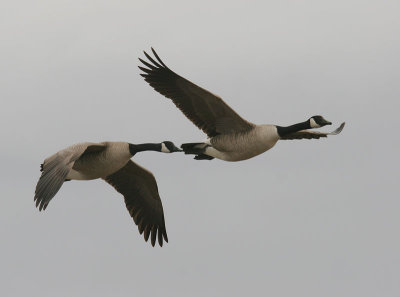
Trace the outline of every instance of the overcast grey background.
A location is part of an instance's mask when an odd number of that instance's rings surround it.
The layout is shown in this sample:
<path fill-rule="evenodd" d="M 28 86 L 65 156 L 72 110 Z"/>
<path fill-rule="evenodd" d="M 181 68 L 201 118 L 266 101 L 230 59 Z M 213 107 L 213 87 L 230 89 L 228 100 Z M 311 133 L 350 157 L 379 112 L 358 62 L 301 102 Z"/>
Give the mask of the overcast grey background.
<path fill-rule="evenodd" d="M 0 296 L 208 296 L 400 296 L 400 261 L 398 177 L 400 68 L 399 1 L 168 1 L 81 1 L 2 1 L 0 12 L 0 114 L 1 151 L 0 250 Z M 40 174 L 39 165 L 45 157 L 71 144 L 84 141 L 122 140 L 137 143 L 171 140 L 178 144 L 205 139 L 205 135 L 183 116 L 172 103 L 151 89 L 139 75 L 138 60 L 151 45 L 174 71 L 219 95 L 246 119 L 256 123 L 293 124 L 320 113 L 337 126 L 344 120 L 348 123 L 341 135 L 324 140 L 281 142 L 269 152 L 244 162 L 230 163 L 217 160 L 200 162 L 182 154 L 170 155 L 146 152 L 133 159 L 154 172 L 161 192 L 170 242 L 161 248 L 145 243 L 125 208 L 122 197 L 103 181 L 65 183 L 45 212 L 40 213 L 33 204 L 34 189 Z"/>

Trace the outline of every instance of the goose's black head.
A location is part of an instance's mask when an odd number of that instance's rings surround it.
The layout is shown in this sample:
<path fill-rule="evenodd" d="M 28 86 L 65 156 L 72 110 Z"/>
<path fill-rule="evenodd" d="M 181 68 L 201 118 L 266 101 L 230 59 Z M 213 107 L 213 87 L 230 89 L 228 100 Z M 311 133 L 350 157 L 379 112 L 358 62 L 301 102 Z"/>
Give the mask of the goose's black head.
<path fill-rule="evenodd" d="M 331 125 L 332 123 L 328 121 L 321 116 L 319 115 L 318 115 L 311 117 L 309 120 L 310 128 L 319 128 L 327 125 Z"/>
<path fill-rule="evenodd" d="M 178 152 L 182 152 L 182 150 L 175 146 L 173 142 L 169 141 L 163 141 L 161 144 L 161 152 L 168 153 Z"/>

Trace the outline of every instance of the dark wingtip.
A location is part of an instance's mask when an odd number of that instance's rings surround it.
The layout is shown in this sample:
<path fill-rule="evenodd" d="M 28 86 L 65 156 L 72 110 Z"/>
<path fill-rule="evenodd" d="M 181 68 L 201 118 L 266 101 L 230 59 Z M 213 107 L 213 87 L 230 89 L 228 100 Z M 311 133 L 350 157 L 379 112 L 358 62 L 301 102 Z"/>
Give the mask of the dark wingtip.
<path fill-rule="evenodd" d="M 138 230 L 140 235 L 142 235 L 144 230 L 143 226 L 138 226 Z"/>
<path fill-rule="evenodd" d="M 164 230 L 163 235 L 164 239 L 168 244 L 168 238 L 166 230 Z"/>
<path fill-rule="evenodd" d="M 153 65 L 159 68 L 162 68 L 162 65 L 161 65 L 154 60 L 145 50 L 144 53 L 147 59 L 152 63 L 153 63 Z"/>
<path fill-rule="evenodd" d="M 153 71 L 150 69 L 148 69 L 144 67 L 140 66 L 138 66 L 139 69 L 146 73 L 150 73 Z"/>
<path fill-rule="evenodd" d="M 152 46 L 151 49 L 154 55 L 158 61 L 160 64 L 161 62 L 161 65 L 168 69 L 169 68 L 165 65 L 156 52 L 153 48 Z"/>
<path fill-rule="evenodd" d="M 40 171 L 43 172 L 44 163 L 43 163 L 41 164 L 40 165 Z"/>
<path fill-rule="evenodd" d="M 156 237 L 157 233 L 157 227 L 155 226 L 154 225 L 151 231 L 151 243 L 153 247 L 155 246 L 157 235 Z"/>
<path fill-rule="evenodd" d="M 144 229 L 144 238 L 146 242 L 148 241 L 150 233 L 149 227 L 147 225 Z"/>
<path fill-rule="evenodd" d="M 141 63 L 145 64 L 145 61 L 143 59 L 139 58 L 138 59 Z"/>

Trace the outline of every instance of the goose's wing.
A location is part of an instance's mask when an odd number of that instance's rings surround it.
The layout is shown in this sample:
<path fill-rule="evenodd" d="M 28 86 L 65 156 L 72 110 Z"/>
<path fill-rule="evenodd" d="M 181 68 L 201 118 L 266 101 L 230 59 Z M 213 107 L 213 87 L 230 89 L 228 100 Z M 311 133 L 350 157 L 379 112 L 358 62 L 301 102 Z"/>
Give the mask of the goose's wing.
<path fill-rule="evenodd" d="M 140 74 L 155 90 L 173 101 L 176 106 L 183 112 L 185 116 L 210 137 L 220 134 L 224 134 L 236 132 L 244 132 L 253 128 L 255 125 L 247 121 L 242 118 L 219 97 L 180 76 L 168 68 L 161 60 L 153 48 L 152 51 L 157 61 L 154 60 L 151 56 L 144 52 L 149 62 L 139 59 L 147 68 L 138 66 L 144 73 Z"/>
<path fill-rule="evenodd" d="M 154 247 L 157 236 L 160 247 L 163 245 L 163 238 L 167 243 L 168 241 L 162 204 L 158 191 L 157 183 L 153 174 L 149 171 L 130 160 L 122 169 L 106 177 L 105 181 L 115 188 L 120 193 L 124 196 L 127 209 L 138 228 L 141 235 L 144 231 L 144 238 L 147 241 L 151 233 L 151 243 Z"/>
<path fill-rule="evenodd" d="M 49 202 L 56 194 L 61 187 L 76 160 L 80 158 L 84 154 L 96 152 L 103 150 L 106 146 L 104 144 L 92 143 L 80 143 L 82 144 L 77 144 L 60 151 L 46 159 L 41 166 L 42 173 L 37 184 L 35 192 L 34 201 L 36 201 L 36 207 L 39 207 L 39 210 L 45 210 Z"/>
<path fill-rule="evenodd" d="M 331 132 L 321 132 L 309 130 L 304 130 L 293 133 L 288 134 L 280 138 L 280 139 L 284 140 L 305 139 L 317 139 L 331 135 L 336 135 L 340 133 L 343 129 L 345 125 L 344 121 L 337 129 Z"/>

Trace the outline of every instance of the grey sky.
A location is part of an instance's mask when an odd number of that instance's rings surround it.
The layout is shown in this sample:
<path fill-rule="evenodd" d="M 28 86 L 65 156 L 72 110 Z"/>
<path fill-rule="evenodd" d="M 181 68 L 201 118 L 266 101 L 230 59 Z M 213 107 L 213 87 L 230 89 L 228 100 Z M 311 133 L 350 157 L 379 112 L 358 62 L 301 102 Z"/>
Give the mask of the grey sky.
<path fill-rule="evenodd" d="M 0 11 L 0 120 L 1 146 L 0 163 L 2 167 L 0 211 L 0 296 L 305 296 L 309 297 L 400 296 L 400 261 L 398 177 L 400 68 L 400 1 L 394 1 L 158 1 L 21 1 L 3 1 Z M 338 126 L 343 121 L 348 122 L 341 135 L 324 140 L 282 142 L 265 154 L 244 162 L 230 163 L 217 160 L 200 162 L 180 154 L 143 153 L 133 159 L 155 173 L 163 200 L 169 243 L 162 248 L 152 248 L 138 233 L 119 194 L 103 181 L 66 183 L 43 214 L 33 204 L 34 189 L 39 176 L 39 165 L 45 157 L 73 143 L 84 141 L 120 140 L 140 143 L 170 140 L 179 143 L 204 139 L 205 135 L 186 119 L 172 103 L 151 89 L 139 75 L 138 60 L 150 46 L 154 47 L 167 65 L 181 75 L 219 95 L 247 120 L 257 123 L 292 124 L 319 113 Z"/>

